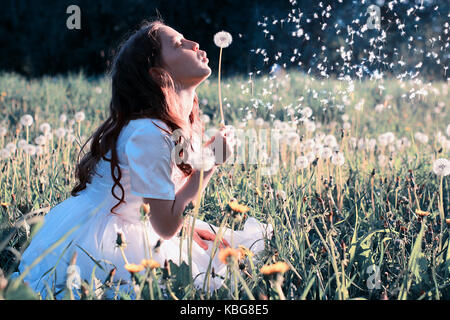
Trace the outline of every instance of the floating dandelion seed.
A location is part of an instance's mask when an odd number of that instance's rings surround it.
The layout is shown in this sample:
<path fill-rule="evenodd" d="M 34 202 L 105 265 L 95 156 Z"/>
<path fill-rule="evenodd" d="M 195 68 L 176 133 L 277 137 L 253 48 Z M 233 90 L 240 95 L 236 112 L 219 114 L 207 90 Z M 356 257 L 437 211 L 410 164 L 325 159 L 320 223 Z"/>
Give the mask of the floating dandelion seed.
<path fill-rule="evenodd" d="M 220 83 L 221 69 L 222 49 L 227 47 L 231 44 L 232 40 L 232 36 L 228 32 L 222 31 L 220 31 L 214 35 L 214 43 L 220 48 L 219 63 L 218 80 L 219 98 L 219 102 L 221 117 L 221 126 L 225 126 L 225 124 L 222 106 L 221 89 Z"/>

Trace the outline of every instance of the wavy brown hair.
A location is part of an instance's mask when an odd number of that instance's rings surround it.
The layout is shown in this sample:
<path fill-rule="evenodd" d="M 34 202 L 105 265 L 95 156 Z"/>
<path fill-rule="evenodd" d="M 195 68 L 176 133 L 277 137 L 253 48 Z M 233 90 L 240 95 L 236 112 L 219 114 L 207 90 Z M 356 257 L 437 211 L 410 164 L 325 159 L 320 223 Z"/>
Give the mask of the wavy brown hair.
<path fill-rule="evenodd" d="M 144 118 L 153 118 L 162 120 L 170 129 L 169 134 L 178 129 L 181 135 L 174 144 L 189 140 L 195 135 L 200 135 L 204 128 L 199 117 L 199 107 L 197 94 L 195 94 L 193 108 L 187 120 L 180 117 L 182 107 L 175 90 L 176 85 L 168 72 L 163 69 L 161 53 L 162 46 L 158 28 L 166 25 L 161 18 L 152 21 L 144 20 L 138 29 L 131 33 L 119 46 L 108 73 L 112 81 L 112 97 L 110 103 L 110 115 L 87 140 L 81 149 L 78 158 L 88 142 L 92 139 L 91 148 L 77 164 L 75 174 L 78 182 L 71 192 L 71 196 L 78 196 L 78 192 L 86 188 L 86 184 L 91 182 L 97 164 L 101 158 L 110 163 L 112 177 L 114 181 L 111 191 L 113 195 L 119 202 L 111 208 L 111 212 L 124 201 L 124 190 L 120 182 L 122 174 L 118 162 L 118 157 L 116 148 L 119 135 L 122 129 L 130 120 Z M 192 167 L 187 163 L 177 161 L 177 165 L 187 177 L 192 174 Z M 117 185 L 123 193 L 119 199 L 114 190 Z M 158 76 L 154 77 L 149 73 L 152 68 L 157 72 Z M 111 159 L 105 158 L 106 153 L 111 149 Z M 183 158 L 183 149 L 179 154 Z"/>

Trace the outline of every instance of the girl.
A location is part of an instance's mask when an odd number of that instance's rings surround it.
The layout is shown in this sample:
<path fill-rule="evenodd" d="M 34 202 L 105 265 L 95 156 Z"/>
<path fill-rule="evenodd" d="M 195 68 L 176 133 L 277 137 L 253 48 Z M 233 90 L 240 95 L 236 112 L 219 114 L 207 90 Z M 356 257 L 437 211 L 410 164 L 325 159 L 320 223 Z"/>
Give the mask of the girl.
<path fill-rule="evenodd" d="M 186 144 L 191 148 L 180 152 L 197 152 L 203 127 L 199 117 L 198 99 L 195 90 L 211 73 L 205 51 L 200 50 L 198 43 L 187 39 L 181 34 L 161 21 L 157 20 L 152 22 L 146 22 L 121 45 L 114 59 L 111 70 L 112 86 L 112 98 L 110 104 L 110 115 L 92 136 L 91 150 L 84 156 L 77 166 L 76 175 L 79 181 L 72 190 L 71 197 L 54 207 L 45 217 L 44 224 L 35 235 L 23 254 L 19 268 L 20 274 L 27 270 L 24 280 L 45 299 L 49 291 L 55 292 L 55 297 L 60 299 L 67 285 L 79 286 L 80 278 L 90 283 L 94 266 L 96 278 L 104 282 L 112 268 L 116 268 L 114 280 L 133 293 L 130 287 L 130 275 L 124 264 L 138 264 L 149 255 L 143 239 L 147 238 L 153 259 L 163 265 L 166 259 L 178 264 L 188 260 L 188 240 L 180 241 L 179 235 L 185 219 L 187 227 L 192 223 L 182 215 L 188 204 L 196 199 L 200 181 L 200 172 L 184 161 L 175 161 L 173 154 L 179 143 Z M 203 287 L 217 227 L 196 219 L 192 252 L 192 267 L 195 283 L 199 288 Z M 264 237 L 272 232 L 271 226 L 260 224 L 255 218 L 248 218 L 242 231 L 226 230 L 221 247 L 244 245 L 255 253 L 264 249 Z M 224 127 L 204 145 L 210 147 L 219 141 L 225 148 L 224 156 L 218 158 L 212 169 L 204 171 L 202 193 L 206 187 L 218 164 L 225 162 L 232 154 L 234 140 L 232 131 Z M 150 223 L 145 224 L 141 221 L 140 208 L 143 203 L 150 205 Z M 216 274 L 225 276 L 226 265 L 219 261 L 216 253 L 212 262 Z M 218 289 L 222 284 L 220 276 L 210 280 L 210 290 Z M 172 138 L 175 131 L 183 133 L 176 141 Z M 76 252 L 76 264 L 70 261 Z M 44 252 L 52 247 L 51 252 Z"/>

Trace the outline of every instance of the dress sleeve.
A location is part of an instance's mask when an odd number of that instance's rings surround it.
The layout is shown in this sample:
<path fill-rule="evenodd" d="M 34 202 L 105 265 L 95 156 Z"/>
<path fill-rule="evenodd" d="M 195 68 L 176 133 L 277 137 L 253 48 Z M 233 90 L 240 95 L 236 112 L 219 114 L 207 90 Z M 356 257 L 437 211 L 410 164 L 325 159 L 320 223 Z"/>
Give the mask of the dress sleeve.
<path fill-rule="evenodd" d="M 170 200 L 175 200 L 175 185 L 171 178 L 172 171 L 171 154 L 171 145 L 170 137 L 161 132 L 158 128 L 150 126 L 145 126 L 135 130 L 126 143 L 125 148 L 125 152 L 128 162 L 130 175 L 131 193 L 137 196 L 151 198 Z"/>

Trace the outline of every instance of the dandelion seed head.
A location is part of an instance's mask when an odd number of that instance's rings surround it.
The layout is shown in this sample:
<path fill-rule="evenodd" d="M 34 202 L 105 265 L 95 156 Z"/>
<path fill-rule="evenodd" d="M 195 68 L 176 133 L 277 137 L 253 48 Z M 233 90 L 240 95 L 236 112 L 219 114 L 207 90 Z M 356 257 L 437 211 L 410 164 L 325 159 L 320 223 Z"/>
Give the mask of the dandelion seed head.
<path fill-rule="evenodd" d="M 225 48 L 229 46 L 232 42 L 232 38 L 231 34 L 225 31 L 220 31 L 214 35 L 214 41 L 215 45 L 221 48 Z"/>
<path fill-rule="evenodd" d="M 440 159 L 435 160 L 433 164 L 433 172 L 437 175 L 442 177 L 446 176 L 450 174 L 450 162 L 448 159 L 442 158 L 438 158 Z"/>
<path fill-rule="evenodd" d="M 33 117 L 31 115 L 27 114 L 21 117 L 20 122 L 23 126 L 28 127 L 32 125 L 34 121 Z"/>

